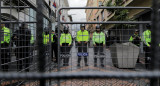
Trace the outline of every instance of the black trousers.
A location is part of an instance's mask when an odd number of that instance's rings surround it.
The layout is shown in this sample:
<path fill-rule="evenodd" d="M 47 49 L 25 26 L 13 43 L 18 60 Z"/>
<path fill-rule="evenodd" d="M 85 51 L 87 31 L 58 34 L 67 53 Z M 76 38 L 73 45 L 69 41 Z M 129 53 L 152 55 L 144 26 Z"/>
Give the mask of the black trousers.
<path fill-rule="evenodd" d="M 60 53 L 62 56 L 65 56 L 65 57 L 61 57 L 62 59 L 65 59 L 63 60 L 64 65 L 68 65 L 69 62 L 69 54 L 70 54 L 71 46 L 68 46 L 69 45 L 69 43 L 63 43 L 61 48 L 60 48 Z M 66 56 L 65 55 L 66 55 Z"/>
<path fill-rule="evenodd" d="M 53 59 L 54 55 L 53 57 L 54 47 L 54 43 L 52 43 L 51 46 L 51 60 L 53 60 Z"/>
<path fill-rule="evenodd" d="M 99 58 L 95 56 L 99 54 L 100 55 L 104 55 L 103 48 L 103 43 L 96 43 L 96 46 L 94 46 L 94 56 L 95 54 L 94 60 L 94 64 L 97 64 L 97 58 Z M 99 57 L 100 59 L 101 64 L 105 63 L 103 62 L 104 58 L 105 57 Z"/>
<path fill-rule="evenodd" d="M 33 47 L 30 47 L 29 51 L 30 51 L 29 57 L 30 55 L 29 62 L 31 64 L 32 64 L 34 57 L 34 44 L 29 44 Z"/>
<path fill-rule="evenodd" d="M 1 67 L 2 67 L 2 71 L 8 71 L 9 67 L 9 64 L 4 64 L 9 62 L 11 61 L 10 54 L 10 50 L 8 48 L 9 44 L 5 43 L 0 45 L 2 46 L 1 47 L 4 49 L 1 49 L 1 64 L 3 64 Z"/>
<path fill-rule="evenodd" d="M 79 43 L 78 44 L 78 53 L 87 53 L 87 43 L 83 42 Z M 86 65 L 87 63 L 87 57 L 85 55 L 84 59 Z M 78 64 L 80 64 L 81 58 L 79 55 L 78 60 Z"/>
<path fill-rule="evenodd" d="M 25 71 L 28 72 L 29 70 L 29 68 L 28 68 L 30 64 L 30 60 L 29 55 L 30 54 L 29 47 L 24 47 L 26 48 L 17 48 L 15 52 L 15 53 L 17 60 L 17 65 L 18 71 L 21 71 L 23 68 L 24 66 Z"/>
<path fill-rule="evenodd" d="M 94 55 L 98 55 L 99 52 L 100 55 L 104 55 L 103 48 L 103 43 L 96 43 L 96 46 L 94 46 Z"/>
<path fill-rule="evenodd" d="M 58 63 L 58 44 L 57 43 L 53 43 L 52 48 L 54 52 L 55 56 L 55 63 Z M 53 57 L 53 52 L 52 55 Z"/>
<path fill-rule="evenodd" d="M 145 56 L 145 64 L 146 68 L 149 68 L 151 61 L 151 48 L 147 46 L 144 44 Z"/>

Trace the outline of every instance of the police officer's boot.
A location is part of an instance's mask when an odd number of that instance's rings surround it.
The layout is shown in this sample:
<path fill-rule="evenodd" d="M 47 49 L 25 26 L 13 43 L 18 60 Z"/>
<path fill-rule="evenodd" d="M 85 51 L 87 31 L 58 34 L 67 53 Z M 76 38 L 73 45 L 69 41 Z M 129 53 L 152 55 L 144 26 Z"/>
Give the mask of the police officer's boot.
<path fill-rule="evenodd" d="M 66 66 L 66 58 L 64 58 L 63 61 L 63 66 Z"/>
<path fill-rule="evenodd" d="M 146 69 L 150 69 L 151 58 L 149 57 L 148 57 L 144 60 L 146 60 L 145 63 L 145 65 Z"/>
<path fill-rule="evenodd" d="M 104 58 L 100 58 L 101 66 L 102 67 L 104 67 Z"/>
<path fill-rule="evenodd" d="M 137 64 L 138 63 L 140 63 L 140 58 L 138 54 Z"/>
<path fill-rule="evenodd" d="M 81 57 L 78 57 L 77 67 L 81 67 L 80 66 Z"/>
<path fill-rule="evenodd" d="M 97 67 L 97 58 L 95 56 L 94 61 L 94 67 Z"/>
<path fill-rule="evenodd" d="M 69 66 L 69 58 L 66 58 L 66 66 Z"/>
<path fill-rule="evenodd" d="M 138 56 L 137 63 L 140 63 L 139 58 Z"/>
<path fill-rule="evenodd" d="M 88 66 L 87 61 L 87 57 L 84 57 L 85 65 L 86 66 Z"/>

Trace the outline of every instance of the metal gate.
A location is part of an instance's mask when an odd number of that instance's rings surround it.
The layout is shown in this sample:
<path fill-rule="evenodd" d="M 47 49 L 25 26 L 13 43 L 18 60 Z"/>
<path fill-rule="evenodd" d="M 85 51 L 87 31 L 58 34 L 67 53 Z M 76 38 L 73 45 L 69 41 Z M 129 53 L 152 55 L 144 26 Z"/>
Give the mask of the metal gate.
<path fill-rule="evenodd" d="M 159 86 L 159 79 L 160 75 L 159 68 L 159 50 L 158 46 L 160 42 L 158 38 L 159 36 L 159 12 L 158 14 L 159 4 L 156 0 L 153 0 L 153 8 L 145 7 L 78 7 L 60 8 L 57 13 L 58 17 L 58 63 L 52 62 L 53 58 L 51 57 L 53 52 L 51 48 L 51 35 L 52 29 L 51 31 L 53 20 L 53 14 L 50 8 L 44 0 L 36 0 L 36 6 L 32 3 L 27 0 L 21 1 L 23 0 L 4 0 L 3 4 L 5 4 L 3 7 L 0 1 L 1 7 L 1 18 L 0 16 L 1 22 L 0 21 L 1 26 L 7 25 L 0 31 L 1 39 L 0 37 L 1 43 L 0 47 L 1 49 L 0 55 L 1 61 L 1 70 L 0 77 L 2 86 L 8 85 L 13 86 L 53 86 L 71 86 L 69 85 L 78 86 L 87 86 L 85 85 L 92 86 L 131 86 L 129 85 L 138 86 Z M 136 28 L 140 29 L 141 33 L 143 29 L 143 25 L 151 24 L 152 28 L 152 37 L 151 52 L 152 56 L 151 65 L 151 69 L 147 70 L 143 67 L 138 70 L 134 69 L 121 69 L 113 66 L 118 65 L 118 61 L 114 61 L 115 57 L 114 56 L 116 52 L 114 49 L 112 50 L 116 45 L 111 46 L 109 50 L 104 49 L 106 58 L 105 57 L 104 63 L 105 67 L 93 67 L 93 48 L 88 48 L 88 65 L 83 65 L 83 62 L 81 63 L 82 67 L 77 67 L 77 49 L 75 48 L 75 44 L 73 44 L 70 54 L 69 66 L 63 66 L 61 57 L 62 55 L 60 49 L 60 25 L 65 24 L 115 24 L 113 31 L 116 33 L 122 33 L 122 35 L 124 31 L 132 31 Z M 152 11 L 152 21 L 118 21 L 96 22 L 60 22 L 60 11 L 67 9 L 146 9 Z M 119 27 L 118 24 L 132 24 L 137 27 L 132 28 L 128 27 L 124 29 L 123 25 Z M 125 64 L 128 66 L 131 62 L 135 63 L 136 60 L 133 61 L 135 55 L 131 55 L 134 57 L 131 57 L 132 61 L 126 60 L 122 60 L 122 66 L 124 61 L 129 61 Z M 9 9 L 9 17 L 7 18 L 5 13 L 3 13 L 4 9 L 6 10 Z M 16 10 L 18 13 L 17 19 L 13 16 L 14 14 L 13 10 Z M 120 53 L 122 58 L 126 55 L 123 51 L 123 49 Z M 121 43 L 129 42 L 127 40 L 123 40 L 123 36 L 121 39 Z M 131 52 L 127 51 L 127 53 L 137 53 L 134 48 Z M 126 43 L 121 47 L 117 47 L 122 49 L 125 48 Z M 15 6 L 11 3 L 18 4 Z M 130 34 L 128 32 L 127 38 Z M 111 62 L 114 65 L 110 65 Z M 143 46 L 140 47 L 143 48 Z"/>

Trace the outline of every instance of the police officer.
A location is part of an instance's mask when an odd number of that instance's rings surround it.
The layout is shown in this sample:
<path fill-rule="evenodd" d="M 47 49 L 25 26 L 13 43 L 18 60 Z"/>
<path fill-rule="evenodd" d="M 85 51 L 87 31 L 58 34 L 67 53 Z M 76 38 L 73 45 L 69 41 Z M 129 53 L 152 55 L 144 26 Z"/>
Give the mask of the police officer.
<path fill-rule="evenodd" d="M 139 31 L 136 29 L 133 36 L 130 37 L 129 41 L 138 46 L 139 47 L 140 46 L 141 38 L 139 34 Z M 139 57 L 138 55 L 137 63 L 139 63 Z"/>
<path fill-rule="evenodd" d="M 101 67 L 104 67 L 104 56 L 102 55 L 104 55 L 103 51 L 103 47 L 105 47 L 105 35 L 101 30 L 100 26 L 96 26 L 96 32 L 93 33 L 93 37 L 92 40 L 93 38 L 94 52 L 94 56 L 95 54 L 94 61 L 94 66 L 97 67 L 97 61 L 98 55 L 97 57 L 99 51 L 100 56 L 101 55 L 103 56 L 99 57 L 100 59 Z"/>
<path fill-rule="evenodd" d="M 34 42 L 35 42 L 33 34 L 31 36 L 30 42 L 30 46 L 33 46 L 31 47 L 30 48 L 30 57 L 32 58 L 29 59 L 29 63 L 32 63 L 33 61 L 34 53 L 33 55 L 34 47 Z"/>
<path fill-rule="evenodd" d="M 54 35 L 55 33 L 52 29 L 51 36 L 51 44 L 52 48 L 51 51 L 51 55 L 52 61 L 54 61 L 54 57 L 53 59 L 54 55 L 53 57 L 54 45 Z"/>
<path fill-rule="evenodd" d="M 43 34 L 43 44 L 46 45 L 49 43 L 49 33 L 46 29 Z"/>
<path fill-rule="evenodd" d="M 48 53 L 49 49 L 48 51 L 49 47 L 49 32 L 47 28 L 44 30 L 43 37 L 43 43 L 45 47 L 45 54 L 48 55 L 49 51 Z"/>
<path fill-rule="evenodd" d="M 61 53 L 61 57 L 63 60 L 63 66 L 69 66 L 69 57 L 71 46 L 72 40 L 71 33 L 70 35 L 68 27 L 65 26 L 63 31 L 65 32 L 63 34 L 62 32 L 60 39 Z"/>
<path fill-rule="evenodd" d="M 87 44 L 89 40 L 89 34 L 87 30 L 85 30 L 85 25 L 81 25 L 80 29 L 81 27 L 81 30 L 77 32 L 77 36 L 78 48 L 78 53 L 87 53 Z M 78 56 L 78 62 L 77 66 L 80 67 L 81 56 Z M 85 67 L 86 66 L 88 66 L 87 60 L 87 56 L 84 56 Z"/>
<path fill-rule="evenodd" d="M 33 45 L 34 43 L 34 36 L 32 34 L 31 37 L 30 44 Z"/>
<path fill-rule="evenodd" d="M 145 52 L 145 65 L 148 70 L 151 60 L 151 27 L 148 23 L 146 26 L 147 30 L 146 29 L 143 33 L 143 36 L 144 48 Z"/>
<path fill-rule="evenodd" d="M 55 32 L 53 36 L 53 42 L 54 40 L 53 44 L 52 48 L 53 46 L 53 49 L 55 55 L 54 59 L 54 63 L 58 63 L 58 27 L 56 25 L 55 30 Z"/>
<path fill-rule="evenodd" d="M 16 47 L 16 48 L 15 52 L 16 50 L 15 54 L 17 58 L 18 62 L 17 63 L 17 67 L 19 71 L 21 71 L 24 65 L 25 68 L 26 73 L 27 72 L 29 71 L 29 67 L 28 69 L 30 63 L 29 62 L 29 57 L 28 59 L 30 52 L 29 53 L 30 46 L 29 48 L 30 44 L 31 36 L 31 32 L 28 28 L 28 25 L 24 23 L 22 23 L 18 31 L 17 29 L 13 36 L 13 42 L 14 40 Z"/>
<path fill-rule="evenodd" d="M 140 46 L 141 36 L 140 38 L 139 31 L 136 29 L 133 36 L 130 37 L 129 41 L 138 46 Z"/>
<path fill-rule="evenodd" d="M 1 24 L 1 37 L 0 35 L 1 41 L 1 64 L 3 64 L 1 67 L 2 67 L 2 71 L 8 71 L 9 67 L 9 65 L 7 64 L 4 65 L 5 62 L 6 63 L 10 62 L 10 55 L 9 51 L 10 37 L 10 28 L 9 30 L 6 26 L 5 28 L 5 24 Z"/>

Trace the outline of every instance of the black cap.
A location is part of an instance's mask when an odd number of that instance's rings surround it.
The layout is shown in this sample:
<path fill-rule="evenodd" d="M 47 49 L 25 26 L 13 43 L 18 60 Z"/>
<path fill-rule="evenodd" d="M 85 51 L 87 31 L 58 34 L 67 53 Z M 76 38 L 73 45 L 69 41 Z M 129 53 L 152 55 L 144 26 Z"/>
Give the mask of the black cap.
<path fill-rule="evenodd" d="M 20 27 L 23 28 L 28 28 L 28 25 L 26 23 L 22 22 L 21 24 L 20 22 Z"/>
<path fill-rule="evenodd" d="M 85 24 L 81 24 L 81 27 L 85 27 Z"/>
<path fill-rule="evenodd" d="M 46 26 L 44 29 L 44 32 L 50 31 L 49 30 Z"/>
<path fill-rule="evenodd" d="M 137 29 L 135 29 L 135 32 L 139 32 L 139 30 Z"/>
<path fill-rule="evenodd" d="M 80 26 L 81 28 L 84 27 L 85 29 L 85 24 L 81 24 Z"/>
<path fill-rule="evenodd" d="M 100 28 L 99 24 L 97 27 L 96 25 L 96 29 L 100 29 Z"/>
<path fill-rule="evenodd" d="M 149 28 L 152 26 L 149 24 L 147 24 L 146 27 Z"/>
<path fill-rule="evenodd" d="M 68 27 L 64 26 L 64 30 L 68 30 Z"/>

